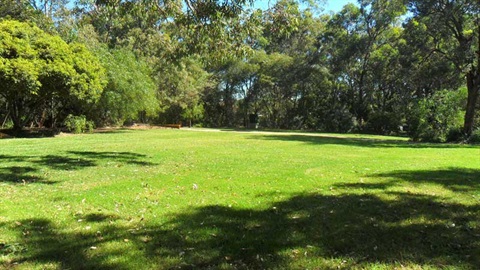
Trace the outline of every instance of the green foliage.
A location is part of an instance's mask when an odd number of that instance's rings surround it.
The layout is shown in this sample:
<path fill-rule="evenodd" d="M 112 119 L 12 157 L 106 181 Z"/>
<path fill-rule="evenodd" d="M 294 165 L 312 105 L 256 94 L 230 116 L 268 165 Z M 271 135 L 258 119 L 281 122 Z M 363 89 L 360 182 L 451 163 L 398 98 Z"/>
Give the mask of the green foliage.
<path fill-rule="evenodd" d="M 375 133 L 376 134 L 386 134 L 384 135 L 394 134 L 398 132 L 399 128 L 402 124 L 402 115 L 396 112 L 384 112 L 378 111 L 380 112 L 375 112 L 371 113 L 368 120 L 366 125 L 366 129 Z"/>
<path fill-rule="evenodd" d="M 197 119 L 203 115 L 203 106 L 201 103 L 201 98 L 204 90 L 213 86 L 214 80 L 209 72 L 206 71 L 196 56 L 182 59 L 179 63 L 173 63 L 165 65 L 157 66 L 156 74 L 159 87 L 159 95 L 164 111 L 160 121 L 165 122 L 177 123 L 181 121 L 183 116 L 185 120 L 190 122 Z"/>
<path fill-rule="evenodd" d="M 402 29 L 395 26 L 406 11 L 404 1 L 400 0 L 391 1 L 383 0 L 375 0 L 373 1 L 359 1 L 358 5 L 348 4 L 328 21 L 326 29 L 321 35 L 323 43 L 322 52 L 328 56 L 327 62 L 331 72 L 338 82 L 348 88 L 344 102 L 348 104 L 350 112 L 356 117 L 358 131 L 371 130 L 382 133 L 385 128 L 385 123 L 368 123 L 369 119 L 377 119 L 383 122 L 388 118 L 387 114 L 398 114 L 393 108 L 403 101 L 399 94 L 403 92 L 401 77 L 398 73 L 403 69 L 399 59 L 400 55 L 398 50 L 401 39 Z"/>
<path fill-rule="evenodd" d="M 254 93 L 257 105 L 258 109 L 259 113 L 264 115 L 261 125 L 266 127 L 279 128 L 284 128 L 287 126 L 289 109 L 293 106 L 292 102 L 295 94 L 294 87 L 297 80 L 294 76 L 294 65 L 295 58 L 287 54 L 277 53 L 270 54 L 263 52 L 259 52 L 254 60 L 259 66 L 257 74 L 257 84 L 255 87 L 257 91 Z"/>
<path fill-rule="evenodd" d="M 66 129 L 70 132 L 77 134 L 88 132 L 92 132 L 94 130 L 95 126 L 93 121 L 88 121 L 84 115 L 76 116 L 69 114 L 64 121 L 64 125 Z"/>
<path fill-rule="evenodd" d="M 469 142 L 473 143 L 480 144 L 480 128 L 478 128 L 474 130 L 469 138 Z"/>
<path fill-rule="evenodd" d="M 327 14 L 319 8 L 325 1 L 301 0 L 282 0 L 270 2 L 267 9 L 249 9 L 250 0 L 218 1 L 175 0 L 171 1 L 105 1 L 81 0 L 71 4 L 64 0 L 5 0 L 0 2 L 0 17 L 30 22 L 30 26 L 12 27 L 4 23 L 0 41 L 0 101 L 2 118 L 11 118 L 16 129 L 28 125 L 53 126 L 69 114 L 84 115 L 102 125 L 120 125 L 126 121 L 145 121 L 166 123 L 195 122 L 203 125 L 237 127 L 247 125 L 249 114 L 258 114 L 265 128 L 301 129 L 350 132 L 355 131 L 392 134 L 408 119 L 412 136 L 417 139 L 439 141 L 462 140 L 463 134 L 459 130 L 460 117 L 452 116 L 446 108 L 443 89 L 458 89 L 462 84 L 468 87 L 464 131 L 468 135 L 476 126 L 475 109 L 478 104 L 478 21 L 479 5 L 467 0 L 450 1 L 416 0 L 361 0 L 347 4 L 339 12 Z M 69 45 L 56 36 L 29 29 L 35 24 L 49 33 L 58 33 Z M 83 42 L 95 55 L 87 50 L 73 41 Z M 107 69 L 106 80 L 101 64 Z"/>
<path fill-rule="evenodd" d="M 343 107 L 333 106 L 328 106 L 326 103 L 320 111 L 319 109 L 320 114 L 315 118 L 316 124 L 309 128 L 315 130 L 316 129 L 327 132 L 334 132 L 345 133 L 353 131 L 355 127 L 354 117 L 352 115 L 347 109 Z"/>
<path fill-rule="evenodd" d="M 35 4 L 41 1 L 19 0 L 2 0 L 0 3 L 0 19 L 15 20 L 25 22 L 31 22 L 35 24 L 40 28 L 45 31 L 51 33 L 55 32 L 54 25 L 52 18 L 49 17 L 40 10 L 36 8 L 31 4 Z M 54 2 L 57 0 L 53 0 Z"/>
<path fill-rule="evenodd" d="M 46 106 L 46 102 L 56 101 L 65 103 L 78 101 L 93 102 L 98 100 L 105 84 L 104 75 L 104 70 L 97 59 L 82 44 L 67 44 L 60 37 L 51 35 L 44 32 L 37 27 L 29 24 L 8 20 L 0 22 L 0 83 L 3 87 L 0 91 L 0 95 L 7 103 L 16 129 L 22 128 L 25 123 L 32 119 L 34 115 L 40 114 L 42 107 Z"/>
<path fill-rule="evenodd" d="M 459 77 L 466 81 L 462 82 L 468 87 L 466 109 L 464 124 L 464 132 L 469 136 L 474 129 L 475 125 L 475 113 L 478 102 L 480 82 L 478 80 L 478 71 L 480 67 L 480 54 L 477 53 L 480 49 L 480 45 L 478 41 L 480 37 L 480 29 L 478 26 L 478 15 L 480 11 L 480 6 L 478 1 L 463 0 L 450 1 L 440 4 L 436 1 L 429 0 L 425 1 L 411 0 L 409 5 L 416 23 L 423 24 L 433 45 L 431 51 L 438 53 L 445 64 L 455 68 Z M 419 44 L 419 46 L 425 48 L 425 44 Z"/>
<path fill-rule="evenodd" d="M 87 49 L 83 44 L 77 43 L 70 44 L 71 52 L 69 55 L 73 58 L 73 65 L 75 72 L 71 78 L 71 86 L 69 95 L 73 95 L 75 98 L 91 103 L 98 101 L 102 93 L 106 83 L 105 70 L 98 58 Z"/>
<path fill-rule="evenodd" d="M 462 127 L 458 126 L 456 127 L 454 127 L 450 128 L 446 137 L 446 141 L 449 142 L 466 142 L 466 135 L 464 132 Z"/>
<path fill-rule="evenodd" d="M 101 46 L 94 49 L 107 71 L 108 83 L 99 101 L 92 112 L 90 112 L 91 117 L 95 117 L 99 123 L 104 124 L 122 125 L 126 120 L 135 121 L 139 120 L 139 112 L 148 117 L 155 116 L 160 107 L 157 97 L 157 91 L 156 86 L 151 76 L 151 70 L 144 60 L 135 56 L 132 52 L 126 49 L 109 49 Z"/>
<path fill-rule="evenodd" d="M 463 109 L 465 105 L 466 93 L 466 88 L 462 88 L 457 91 L 442 90 L 436 93 L 431 97 L 420 100 L 411 113 L 408 120 L 410 136 L 415 140 L 437 142 L 445 142 L 447 138 L 454 139 L 458 129 L 462 125 L 462 121 L 464 113 Z"/>
<path fill-rule="evenodd" d="M 301 13 L 298 1 L 285 0 L 277 1 L 273 7 L 266 11 L 264 17 L 265 37 L 269 42 L 267 48 L 270 52 L 276 49 L 281 46 L 284 40 L 288 40 L 297 30 L 298 32 L 301 22 Z"/>
<path fill-rule="evenodd" d="M 182 114 L 182 116 L 183 118 L 188 120 L 189 121 L 189 125 L 191 128 L 193 120 L 194 121 L 197 121 L 202 119 L 204 115 L 204 108 L 202 104 L 201 103 L 197 103 L 190 107 L 185 108 Z"/>

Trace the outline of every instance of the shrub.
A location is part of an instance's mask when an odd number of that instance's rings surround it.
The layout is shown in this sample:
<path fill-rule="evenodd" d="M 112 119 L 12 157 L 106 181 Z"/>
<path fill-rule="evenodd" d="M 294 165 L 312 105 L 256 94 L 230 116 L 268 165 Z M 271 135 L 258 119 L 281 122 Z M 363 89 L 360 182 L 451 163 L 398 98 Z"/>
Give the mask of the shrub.
<path fill-rule="evenodd" d="M 66 128 L 69 132 L 76 133 L 76 134 L 88 132 L 92 132 L 94 128 L 94 124 L 93 121 L 88 121 L 84 115 L 76 116 L 69 114 L 66 118 L 64 122 L 64 124 Z"/>
<path fill-rule="evenodd" d="M 421 141 L 440 142 L 445 142 L 450 136 L 454 137 L 457 129 L 461 126 L 464 113 L 460 108 L 463 108 L 466 100 L 466 89 L 463 88 L 458 91 L 445 90 L 437 92 L 429 98 L 425 98 L 418 101 L 418 102 L 411 111 L 407 120 L 408 124 L 411 128 L 409 134 L 413 140 Z"/>
<path fill-rule="evenodd" d="M 309 128 L 318 129 L 327 132 L 333 132 L 346 133 L 351 131 L 355 128 L 356 124 L 353 115 L 349 112 L 347 108 L 340 106 L 334 106 L 330 108 L 324 108 L 319 110 L 312 122 L 313 126 Z"/>
<path fill-rule="evenodd" d="M 375 112 L 370 115 L 366 127 L 367 131 L 372 132 L 378 134 L 390 134 L 399 131 L 399 127 L 402 123 L 401 114 L 396 112 L 384 112 L 378 111 L 380 112 Z"/>

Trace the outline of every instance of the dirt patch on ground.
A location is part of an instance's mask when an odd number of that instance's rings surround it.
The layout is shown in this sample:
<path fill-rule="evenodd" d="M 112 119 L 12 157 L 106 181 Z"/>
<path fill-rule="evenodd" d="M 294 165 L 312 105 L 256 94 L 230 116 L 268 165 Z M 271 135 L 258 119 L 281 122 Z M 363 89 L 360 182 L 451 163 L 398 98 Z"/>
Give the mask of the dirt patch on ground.
<path fill-rule="evenodd" d="M 138 124 L 130 126 L 114 127 L 104 127 L 98 128 L 94 130 L 94 133 L 100 133 L 116 131 L 121 130 L 139 130 L 158 129 L 164 129 L 165 127 L 149 125 L 145 124 Z"/>
<path fill-rule="evenodd" d="M 76 135 L 77 134 L 62 132 L 59 133 L 54 136 L 57 137 L 67 137 Z"/>
<path fill-rule="evenodd" d="M 134 124 L 134 125 L 118 127 L 106 127 L 98 128 L 94 130 L 95 133 L 110 132 L 118 130 L 139 130 L 158 129 L 172 129 L 172 127 L 163 126 L 144 124 Z"/>
<path fill-rule="evenodd" d="M 135 124 L 133 125 L 120 127 L 123 129 L 131 129 L 136 130 L 141 129 L 139 130 L 148 129 L 155 129 L 162 128 L 159 126 L 152 125 L 146 124 Z"/>

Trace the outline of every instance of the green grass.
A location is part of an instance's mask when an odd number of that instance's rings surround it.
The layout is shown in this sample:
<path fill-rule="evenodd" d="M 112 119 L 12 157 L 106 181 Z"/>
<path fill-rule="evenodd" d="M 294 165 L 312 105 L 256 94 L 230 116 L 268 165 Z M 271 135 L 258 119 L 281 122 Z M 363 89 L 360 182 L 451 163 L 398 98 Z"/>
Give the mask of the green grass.
<path fill-rule="evenodd" d="M 13 269 L 278 269 L 477 269 L 480 265 L 480 147 L 456 145 L 414 144 L 400 138 L 370 136 L 323 134 L 215 132 L 176 130 L 120 130 L 115 132 L 36 139 L 16 139 L 0 140 L 0 268 Z"/>

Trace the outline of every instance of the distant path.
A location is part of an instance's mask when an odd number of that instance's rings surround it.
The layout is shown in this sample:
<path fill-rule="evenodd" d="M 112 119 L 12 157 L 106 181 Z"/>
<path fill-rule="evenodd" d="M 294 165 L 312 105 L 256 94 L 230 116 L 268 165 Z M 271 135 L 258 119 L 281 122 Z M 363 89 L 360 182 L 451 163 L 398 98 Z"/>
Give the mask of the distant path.
<path fill-rule="evenodd" d="M 320 137 L 353 139 L 357 138 L 361 139 L 384 140 L 392 140 L 399 141 L 397 140 L 407 141 L 408 138 L 397 137 L 391 136 L 371 135 L 365 134 L 348 134 L 326 133 L 305 132 L 291 131 L 273 131 L 251 130 L 242 130 L 226 129 L 204 128 L 182 128 L 181 130 L 189 131 L 208 132 L 227 132 L 247 134 L 272 135 L 279 135 L 283 136 L 294 135 L 316 137 Z"/>

